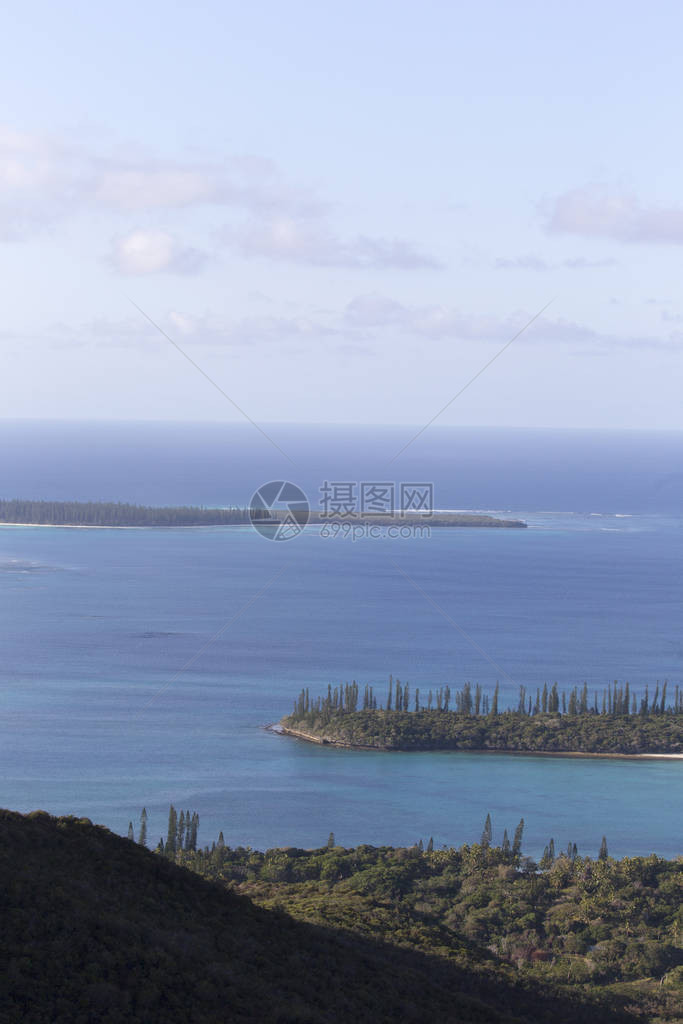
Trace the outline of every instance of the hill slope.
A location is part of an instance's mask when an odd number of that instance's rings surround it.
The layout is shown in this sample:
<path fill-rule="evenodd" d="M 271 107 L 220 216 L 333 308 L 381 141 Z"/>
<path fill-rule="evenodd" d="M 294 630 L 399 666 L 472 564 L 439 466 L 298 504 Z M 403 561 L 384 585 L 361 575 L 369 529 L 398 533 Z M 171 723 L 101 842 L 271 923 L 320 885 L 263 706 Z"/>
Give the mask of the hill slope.
<path fill-rule="evenodd" d="M 310 1024 L 350 1021 L 529 1022 L 617 1021 L 630 1019 L 585 1003 L 543 993 L 541 988 L 516 986 L 495 964 L 471 973 L 435 958 L 293 919 L 279 911 L 267 910 L 83 819 L 51 817 L 41 811 L 27 816 L 0 810 L 0 957 L 0 1022 L 100 1023 L 246 1021 Z"/>

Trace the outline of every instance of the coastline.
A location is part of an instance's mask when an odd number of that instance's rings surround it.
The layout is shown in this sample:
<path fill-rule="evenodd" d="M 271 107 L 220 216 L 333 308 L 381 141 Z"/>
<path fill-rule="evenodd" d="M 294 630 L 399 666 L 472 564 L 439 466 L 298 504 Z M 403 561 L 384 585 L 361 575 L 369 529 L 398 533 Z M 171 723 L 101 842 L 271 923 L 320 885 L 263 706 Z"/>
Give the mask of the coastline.
<path fill-rule="evenodd" d="M 527 529 L 527 523 L 521 520 L 496 520 L 491 517 L 472 517 L 472 521 L 436 521 L 425 518 L 424 522 L 415 517 L 401 520 L 364 517 L 353 521 L 353 525 L 360 527 L 375 526 L 413 526 L 417 524 L 426 528 L 439 530 L 456 529 Z M 109 525 L 82 523 L 37 523 L 0 521 L 0 527 L 52 528 L 67 529 L 107 529 L 130 530 L 169 529 L 195 529 L 247 527 L 251 524 L 243 522 L 227 523 L 179 523 L 170 525 L 158 524 L 123 525 Z M 312 517 L 304 528 L 340 525 L 340 521 L 316 518 Z M 274 521 L 267 525 L 278 526 L 282 523 Z"/>
<path fill-rule="evenodd" d="M 583 759 L 590 758 L 639 760 L 644 759 L 683 760 L 683 753 L 616 753 L 573 751 L 517 750 L 489 748 L 403 748 L 362 745 L 329 739 L 289 728 L 278 723 L 264 727 L 269 731 L 282 736 L 288 736 L 322 746 L 361 751 L 374 751 L 380 753 L 442 753 L 465 754 L 501 754 L 517 756 L 530 756 Z"/>
<path fill-rule="evenodd" d="M 185 524 L 169 525 L 114 525 L 78 524 L 28 523 L 0 522 L 0 527 L 65 529 L 102 530 L 165 530 L 210 529 L 245 528 L 251 525 L 247 523 Z"/>

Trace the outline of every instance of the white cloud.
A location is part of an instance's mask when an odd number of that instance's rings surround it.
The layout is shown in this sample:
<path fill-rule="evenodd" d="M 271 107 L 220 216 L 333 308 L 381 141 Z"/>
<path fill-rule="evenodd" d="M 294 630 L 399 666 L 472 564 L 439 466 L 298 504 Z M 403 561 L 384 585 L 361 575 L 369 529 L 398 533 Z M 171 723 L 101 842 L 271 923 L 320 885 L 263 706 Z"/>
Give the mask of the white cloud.
<path fill-rule="evenodd" d="M 175 310 L 169 313 L 164 323 L 165 328 L 172 337 L 180 342 L 184 340 L 194 344 L 224 347 L 304 340 L 315 341 L 338 334 L 336 328 L 304 316 L 296 317 L 270 316 L 250 316 L 232 320 L 206 314 L 201 315 Z"/>
<path fill-rule="evenodd" d="M 255 157 L 228 157 L 219 163 L 164 161 L 135 157 L 125 160 L 98 160 L 92 193 L 93 200 L 102 205 L 127 210 L 173 209 L 205 205 L 239 208 L 260 214 L 280 210 L 298 214 L 320 213 L 327 207 L 308 189 L 291 185 L 284 180 L 280 171 L 272 161 Z"/>
<path fill-rule="evenodd" d="M 95 184 L 94 197 L 97 202 L 129 209 L 146 209 L 164 207 L 180 207 L 209 201 L 213 196 L 213 189 L 207 176 L 196 171 L 165 168 L 149 170 L 125 167 L 118 169 L 105 169 Z"/>
<path fill-rule="evenodd" d="M 489 346 L 484 360 L 516 335 L 533 317 L 533 312 L 520 310 L 508 316 L 466 312 L 444 306 L 413 307 L 374 292 L 354 298 L 343 308 L 326 316 L 262 315 L 229 319 L 221 315 L 180 310 L 146 310 L 165 332 L 184 349 L 196 352 L 201 365 L 201 350 L 206 347 L 237 351 L 268 345 L 293 353 L 300 344 L 302 353 L 311 353 L 312 345 L 361 356 L 382 356 L 388 343 L 412 346 L 428 343 L 437 352 L 451 351 L 453 343 L 478 343 Z M 679 353 L 683 348 L 683 332 L 676 317 L 667 317 L 674 329 L 663 335 L 614 335 L 565 318 L 541 316 L 515 341 L 515 345 L 567 345 L 583 355 L 607 353 L 613 350 L 640 349 Z M 61 323 L 42 326 L 31 332 L 1 331 L 0 336 L 5 342 L 22 346 L 47 344 L 59 348 L 86 347 L 144 348 L 165 343 L 161 335 L 142 315 L 135 314 L 118 321 L 101 318 L 76 325 Z"/>
<path fill-rule="evenodd" d="M 142 213 L 165 210 L 165 221 L 174 212 L 194 208 L 231 208 L 252 218 L 245 227 L 222 230 L 221 239 L 245 255 L 321 267 L 418 269 L 438 267 L 437 260 L 421 252 L 408 240 L 362 234 L 342 239 L 327 222 L 329 204 L 320 200 L 313 190 L 288 183 L 273 162 L 259 157 L 230 156 L 221 161 L 163 161 L 131 150 L 113 156 L 29 135 L 0 130 L 0 239 L 20 240 L 68 216 L 99 211 L 119 218 L 127 212 Z M 123 273 L 184 272 L 198 268 L 199 254 L 183 249 L 150 229 L 133 231 L 114 245 L 113 263 Z"/>
<path fill-rule="evenodd" d="M 148 230 L 138 229 L 113 241 L 110 260 L 114 267 L 123 274 L 142 275 L 161 272 L 182 273 L 192 273 L 200 269 L 207 258 L 197 250 L 183 246 L 170 234 L 161 230 Z"/>
<path fill-rule="evenodd" d="M 74 209 L 76 204 L 75 187 L 82 173 L 70 152 L 53 141 L 14 131 L 0 126 L 0 239 L 7 241 L 20 240 L 30 233 L 50 226 L 58 219 Z"/>
<path fill-rule="evenodd" d="M 525 322 L 523 313 L 518 317 L 502 318 L 487 314 L 466 314 L 456 309 L 441 305 L 409 306 L 377 294 L 373 293 L 357 297 L 348 304 L 344 313 L 344 320 L 348 325 L 358 329 L 369 328 L 390 328 L 414 336 L 432 339 L 500 340 L 505 336 L 510 337 Z"/>
<path fill-rule="evenodd" d="M 393 325 L 401 325 L 406 326 L 410 321 L 411 315 L 409 310 L 399 302 L 385 297 L 376 293 L 371 293 L 357 297 L 347 304 L 344 313 L 344 319 L 347 325 L 360 328 Z"/>
<path fill-rule="evenodd" d="M 8 240 L 20 239 L 66 215 L 89 209 L 120 211 L 170 210 L 207 205 L 236 208 L 258 215 L 271 215 L 275 210 L 301 216 L 320 214 L 328 207 L 309 189 L 288 183 L 273 162 L 259 157 L 228 157 L 220 161 L 164 161 L 136 152 L 112 155 L 88 150 L 56 140 L 18 132 L 0 126 L 0 236 Z"/>
<path fill-rule="evenodd" d="M 220 234 L 221 241 L 234 246 L 247 257 L 263 257 L 268 259 L 321 267 L 415 269 L 434 269 L 440 265 L 431 257 L 421 253 L 407 240 L 376 238 L 360 235 L 350 239 L 343 239 L 334 232 L 324 220 L 312 216 L 306 217 L 279 216 L 256 220 L 240 228 L 226 228 Z"/>
<path fill-rule="evenodd" d="M 498 316 L 486 313 L 467 313 L 444 305 L 409 306 L 375 293 L 357 297 L 347 304 L 341 320 L 347 328 L 365 334 L 366 339 L 374 332 L 391 331 L 392 337 L 400 332 L 404 337 L 439 341 L 478 341 L 502 344 L 513 338 L 533 317 L 535 311 L 519 310 L 508 316 Z M 675 332 L 663 337 L 651 336 L 621 336 L 599 332 L 590 327 L 565 318 L 542 316 L 520 336 L 519 342 L 536 344 L 557 343 L 581 345 L 585 350 L 612 347 L 634 347 L 679 350 L 683 345 L 683 334 Z"/>
<path fill-rule="evenodd" d="M 549 232 L 574 234 L 586 237 L 603 237 L 623 242 L 638 243 L 683 244 L 683 206 L 643 205 L 634 194 L 613 189 L 604 184 L 590 184 L 569 191 L 557 197 L 549 209 L 546 227 Z"/>
<path fill-rule="evenodd" d="M 568 258 L 558 261 L 548 261 L 531 253 L 517 258 L 497 258 L 494 265 L 497 270 L 527 270 L 543 272 L 560 269 L 576 270 L 595 269 L 616 265 L 616 259 L 604 259 L 592 260 L 581 257 L 575 258 Z"/>
<path fill-rule="evenodd" d="M 336 337 L 340 332 L 338 328 L 304 316 L 295 317 L 277 316 L 249 316 L 232 319 L 217 315 L 176 310 L 159 313 L 152 309 L 144 310 L 174 342 L 187 351 L 208 347 L 238 350 L 254 346 L 269 345 L 279 346 L 286 343 L 313 342 Z M 20 344 L 23 348 L 28 343 L 42 344 L 46 343 L 57 348 L 101 347 L 106 348 L 143 348 L 168 344 L 161 333 L 141 313 L 133 312 L 130 316 L 119 320 L 97 318 L 80 324 L 52 323 L 32 332 L 0 331 L 1 340 Z"/>

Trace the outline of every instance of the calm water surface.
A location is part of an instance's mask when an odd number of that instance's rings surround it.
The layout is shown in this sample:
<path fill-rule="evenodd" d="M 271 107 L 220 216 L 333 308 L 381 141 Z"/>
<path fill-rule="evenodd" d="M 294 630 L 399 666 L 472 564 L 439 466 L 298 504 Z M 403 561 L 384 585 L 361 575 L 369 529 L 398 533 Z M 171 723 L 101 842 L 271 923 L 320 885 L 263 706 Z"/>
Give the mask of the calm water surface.
<path fill-rule="evenodd" d="M 146 804 L 152 840 L 165 833 L 168 802 L 200 812 L 200 840 L 211 841 L 221 828 L 231 845 L 319 845 L 332 830 L 340 843 L 410 843 L 433 836 L 437 844 L 477 840 L 487 812 L 492 814 L 496 839 L 526 818 L 526 850 L 537 855 L 552 835 L 560 847 L 575 841 L 581 852 L 596 853 L 603 833 L 613 854 L 683 854 L 683 764 L 658 761 L 569 760 L 497 755 L 372 753 L 329 750 L 274 736 L 262 728 L 288 711 L 301 685 L 315 693 L 351 678 L 385 689 L 389 671 L 420 688 L 477 681 L 515 701 L 518 686 L 583 683 L 599 690 L 616 677 L 638 688 L 668 678 L 671 686 L 683 680 L 683 640 L 680 633 L 683 533 L 676 505 L 681 463 L 674 439 L 638 439 L 630 454 L 622 439 L 597 438 L 598 457 L 587 459 L 586 439 L 562 439 L 574 489 L 556 472 L 557 437 L 549 450 L 537 437 L 516 439 L 527 456 L 526 489 L 521 452 L 514 487 L 505 480 L 511 454 L 485 437 L 440 436 L 409 465 L 411 479 L 437 478 L 436 502 L 443 507 L 509 508 L 529 519 L 528 531 L 436 530 L 430 540 L 331 541 L 312 530 L 288 544 L 271 544 L 249 529 L 148 530 L 69 530 L 0 527 L 0 805 L 86 815 L 121 832 Z M 173 428 L 155 433 L 131 428 L 49 435 L 35 426 L 12 427 L 0 461 L 7 496 L 112 498 L 144 501 L 246 503 L 253 489 L 283 469 L 254 449 L 250 464 L 225 447 L 215 428 L 188 436 Z M 329 473 L 320 472 L 325 458 L 300 438 L 300 482 L 311 490 L 319 478 L 368 478 L 372 461 L 365 445 L 363 473 L 351 476 L 354 457 L 348 438 L 334 436 Z M 408 573 L 444 612 L 441 616 L 396 568 Z M 390 443 L 382 436 L 370 453 L 379 466 Z M 455 621 L 489 655 L 484 658 L 447 619 Z M 225 458 L 227 484 L 218 488 L 215 472 Z M 613 475 L 611 503 L 604 493 L 607 469 Z"/>

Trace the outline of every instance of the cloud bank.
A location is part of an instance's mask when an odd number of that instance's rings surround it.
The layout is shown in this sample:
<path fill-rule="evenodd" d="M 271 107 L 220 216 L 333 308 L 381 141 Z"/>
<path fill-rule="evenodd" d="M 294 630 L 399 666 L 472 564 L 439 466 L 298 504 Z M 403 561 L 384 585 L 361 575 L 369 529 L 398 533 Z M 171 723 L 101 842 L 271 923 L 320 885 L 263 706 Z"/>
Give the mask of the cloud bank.
<path fill-rule="evenodd" d="M 250 223 L 241 228 L 226 228 L 220 234 L 221 240 L 249 258 L 258 257 L 316 267 L 335 267 L 355 269 L 372 268 L 389 268 L 405 270 L 422 269 L 435 269 L 440 266 L 436 260 L 420 252 L 410 243 L 401 239 L 389 239 L 360 236 L 350 239 L 344 239 L 337 235 L 325 221 L 315 218 L 280 216 Z"/>
<path fill-rule="evenodd" d="M 440 264 L 407 240 L 362 234 L 346 239 L 337 234 L 329 220 L 330 206 L 310 188 L 290 184 L 272 161 L 258 157 L 230 156 L 220 161 L 160 160 L 131 150 L 122 154 L 103 154 L 55 140 L 0 129 L 0 241 L 21 241 L 72 216 L 96 212 L 122 218 L 134 214 L 138 222 L 144 213 L 156 217 L 163 210 L 165 224 L 173 214 L 192 209 L 232 211 L 245 217 L 243 224 L 220 229 L 218 238 L 245 257 L 257 257 L 315 267 L 429 269 Z M 182 245 L 165 230 L 129 227 L 127 235 L 114 241 L 110 261 L 120 272 L 137 275 L 165 270 L 184 273 L 197 270 L 203 262 L 201 254 Z"/>
<path fill-rule="evenodd" d="M 645 205 L 633 194 L 612 189 L 604 184 L 589 184 L 564 193 L 555 199 L 549 211 L 546 227 L 549 232 L 579 235 L 583 237 L 605 238 L 630 243 L 683 244 L 683 206 Z"/>
<path fill-rule="evenodd" d="M 481 358 L 489 358 L 493 345 L 499 347 L 507 343 L 532 319 L 533 311 L 519 310 L 507 316 L 463 311 L 450 307 L 433 305 L 411 306 L 378 293 L 369 293 L 356 297 L 328 317 L 301 315 L 256 315 L 232 318 L 226 316 L 172 309 L 165 312 L 148 311 L 159 326 L 182 347 L 189 351 L 207 347 L 238 351 L 270 345 L 309 352 L 311 344 L 362 357 L 373 356 L 382 357 L 390 344 L 392 354 L 397 344 L 441 347 L 473 342 L 487 347 Z M 651 349 L 663 352 L 679 352 L 683 347 L 683 332 L 679 327 L 662 336 L 609 334 L 570 319 L 544 315 L 537 320 L 515 341 L 515 345 L 570 345 L 583 355 L 628 349 Z M 46 325 L 37 336 L 3 331 L 3 340 L 20 344 L 46 342 L 57 347 L 103 346 L 124 348 L 166 344 L 154 327 L 141 316 L 134 315 L 118 321 L 102 318 L 77 325 L 58 324 Z"/>

